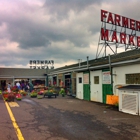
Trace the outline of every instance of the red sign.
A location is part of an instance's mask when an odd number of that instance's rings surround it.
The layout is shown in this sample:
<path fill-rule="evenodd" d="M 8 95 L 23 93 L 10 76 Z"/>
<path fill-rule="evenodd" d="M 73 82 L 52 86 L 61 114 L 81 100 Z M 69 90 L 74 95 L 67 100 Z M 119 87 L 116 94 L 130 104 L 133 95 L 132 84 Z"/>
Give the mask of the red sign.
<path fill-rule="evenodd" d="M 139 37 L 136 33 L 136 31 L 140 31 L 140 21 L 139 21 L 125 17 L 120 15 L 114 14 L 110 12 L 103 10 L 101 10 L 101 21 L 105 23 L 110 24 L 121 27 L 121 28 L 125 28 L 125 31 L 117 31 L 117 29 L 107 29 L 106 27 L 102 28 L 101 29 L 101 40 L 109 41 L 110 42 L 114 42 L 118 43 L 131 45 L 140 47 L 140 35 Z M 127 33 L 126 31 L 126 27 L 129 31 Z M 132 32 L 135 31 L 135 34 L 130 33 Z"/>

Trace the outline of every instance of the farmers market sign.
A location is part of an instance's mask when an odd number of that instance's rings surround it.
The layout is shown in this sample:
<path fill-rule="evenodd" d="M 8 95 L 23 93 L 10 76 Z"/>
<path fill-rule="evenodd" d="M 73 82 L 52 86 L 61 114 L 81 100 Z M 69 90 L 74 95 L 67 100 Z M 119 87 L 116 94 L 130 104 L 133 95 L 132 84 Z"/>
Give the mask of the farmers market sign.
<path fill-rule="evenodd" d="M 140 47 L 140 38 L 139 34 L 140 30 L 140 21 L 139 21 L 129 18 L 116 14 L 103 10 L 101 10 L 101 21 L 104 23 L 106 23 L 104 27 L 101 28 L 101 40 L 107 41 L 109 42 L 113 42 L 122 44 L 135 46 Z M 107 25 L 115 25 L 113 29 L 112 26 L 109 30 L 107 27 Z M 124 30 L 119 30 L 119 28 L 124 28 Z"/>
<path fill-rule="evenodd" d="M 54 60 L 31 60 L 29 62 L 31 70 L 32 69 L 54 69 Z"/>

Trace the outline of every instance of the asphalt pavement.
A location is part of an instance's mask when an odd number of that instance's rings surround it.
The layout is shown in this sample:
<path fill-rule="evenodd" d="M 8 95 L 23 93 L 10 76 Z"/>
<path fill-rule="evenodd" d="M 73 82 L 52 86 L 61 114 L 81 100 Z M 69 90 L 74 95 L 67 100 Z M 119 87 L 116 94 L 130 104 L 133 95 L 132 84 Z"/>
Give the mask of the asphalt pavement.
<path fill-rule="evenodd" d="M 23 135 L 25 140 L 140 140 L 140 116 L 133 115 L 121 112 L 119 112 L 117 107 L 100 103 L 93 102 L 81 100 L 69 96 L 61 97 L 60 95 L 56 98 L 46 98 L 40 99 L 34 98 L 30 98 L 30 96 L 23 97 L 22 101 L 15 101 L 20 107 L 10 107 L 13 113 Z M 17 137 L 11 121 L 4 102 L 0 95 L 0 124 L 0 132 L 1 140 L 17 140 Z"/>

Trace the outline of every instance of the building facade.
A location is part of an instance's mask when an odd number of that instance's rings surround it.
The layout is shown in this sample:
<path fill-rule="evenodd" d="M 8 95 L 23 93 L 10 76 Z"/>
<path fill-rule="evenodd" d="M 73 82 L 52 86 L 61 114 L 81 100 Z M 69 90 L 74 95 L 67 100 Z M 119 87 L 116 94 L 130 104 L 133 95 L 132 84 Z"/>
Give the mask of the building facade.
<path fill-rule="evenodd" d="M 44 85 L 44 86 L 48 84 L 47 82 L 46 71 L 45 69 L 33 69 L 17 68 L 0 68 L 0 87 L 1 89 L 7 85 L 9 83 L 11 83 L 11 85 L 15 85 L 16 82 L 27 81 L 33 81 L 31 82 L 35 85 L 39 84 Z"/>
<path fill-rule="evenodd" d="M 33 81 L 42 80 L 44 81 L 44 85 L 47 86 L 56 86 L 65 87 L 67 95 L 71 95 L 76 97 L 76 98 L 89 101 L 93 101 L 97 102 L 106 103 L 106 96 L 109 95 L 118 95 L 118 88 L 119 86 L 128 85 L 140 85 L 140 49 L 134 49 L 136 50 L 132 50 L 112 55 L 96 59 L 90 60 L 87 59 L 87 61 L 75 64 L 54 69 L 50 71 L 46 71 L 45 69 L 29 69 L 7 68 L 0 68 L 0 77 L 1 85 L 2 85 L 4 81 L 9 82 L 15 84 L 15 81 L 20 80 L 25 80 L 29 79 Z"/>

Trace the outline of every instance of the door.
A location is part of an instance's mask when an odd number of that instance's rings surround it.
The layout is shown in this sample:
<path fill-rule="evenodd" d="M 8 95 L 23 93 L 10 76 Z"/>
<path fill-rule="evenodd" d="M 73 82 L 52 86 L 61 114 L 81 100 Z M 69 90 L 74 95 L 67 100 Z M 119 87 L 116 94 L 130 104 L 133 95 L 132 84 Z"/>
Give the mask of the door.
<path fill-rule="evenodd" d="M 76 94 L 76 74 L 77 73 L 73 72 L 71 74 L 72 79 L 71 80 L 72 89 L 71 87 L 72 91 L 72 94 L 75 98 Z"/>
<path fill-rule="evenodd" d="M 89 71 L 85 72 L 83 74 L 83 90 L 84 100 L 86 100 L 90 101 L 90 81 L 89 74 L 90 76 Z"/>
<path fill-rule="evenodd" d="M 102 87 L 103 99 L 103 103 L 107 104 L 106 103 L 106 96 L 108 95 L 112 95 L 113 93 L 113 87 L 111 83 L 112 78 L 111 80 L 112 77 L 111 77 L 109 69 L 105 69 L 103 70 L 102 71 L 102 83 L 103 81 Z"/>
<path fill-rule="evenodd" d="M 83 73 L 77 73 L 76 76 L 76 83 L 77 87 L 76 92 L 76 97 L 79 99 L 83 99 Z"/>
<path fill-rule="evenodd" d="M 75 96 L 76 96 L 76 78 L 73 78 L 71 79 L 72 83 L 72 95 Z"/>
<path fill-rule="evenodd" d="M 71 87 L 71 74 L 65 74 L 65 91 L 67 95 L 71 95 L 72 94 Z"/>
<path fill-rule="evenodd" d="M 90 85 L 91 89 L 91 101 L 101 102 L 102 104 L 102 70 L 97 70 L 99 71 L 91 71 L 90 75 L 91 87 Z"/>

